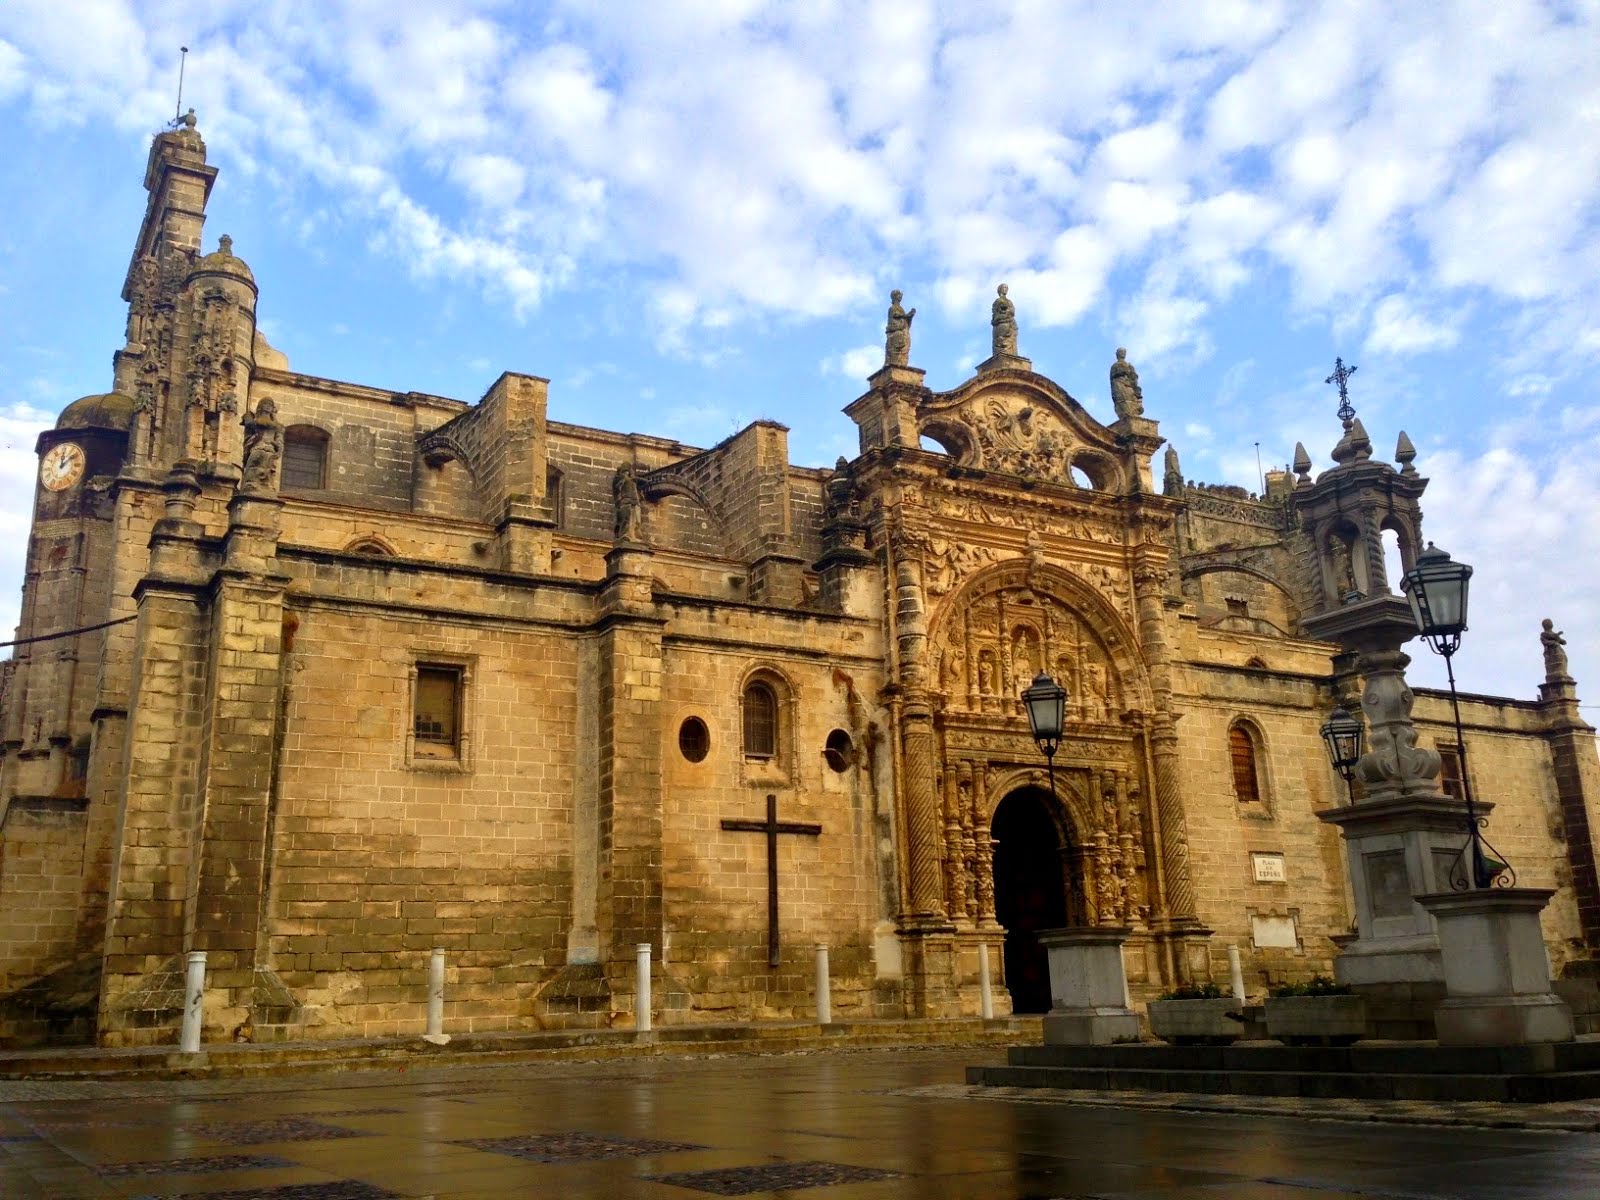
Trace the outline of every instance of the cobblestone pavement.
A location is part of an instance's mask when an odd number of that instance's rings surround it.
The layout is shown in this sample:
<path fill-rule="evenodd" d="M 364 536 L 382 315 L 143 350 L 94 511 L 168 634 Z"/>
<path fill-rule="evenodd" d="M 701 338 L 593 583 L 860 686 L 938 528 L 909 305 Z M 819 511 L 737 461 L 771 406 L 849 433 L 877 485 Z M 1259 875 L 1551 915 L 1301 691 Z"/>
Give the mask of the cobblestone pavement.
<path fill-rule="evenodd" d="M 1305 1101 L 970 1088 L 961 1081 L 965 1064 L 1001 1058 L 991 1050 L 941 1048 L 520 1065 L 172 1082 L 0 1082 L 0 1197 L 205 1197 L 215 1200 L 382 1200 L 417 1198 L 784 1196 L 836 1200 L 875 1197 L 1106 1200 L 1191 1196 L 1225 1200 L 1340 1200 L 1541 1200 L 1600 1196 L 1600 1139 L 1591 1132 L 1600 1122 L 1600 1103 L 1541 1109 L 1504 1105 Z"/>

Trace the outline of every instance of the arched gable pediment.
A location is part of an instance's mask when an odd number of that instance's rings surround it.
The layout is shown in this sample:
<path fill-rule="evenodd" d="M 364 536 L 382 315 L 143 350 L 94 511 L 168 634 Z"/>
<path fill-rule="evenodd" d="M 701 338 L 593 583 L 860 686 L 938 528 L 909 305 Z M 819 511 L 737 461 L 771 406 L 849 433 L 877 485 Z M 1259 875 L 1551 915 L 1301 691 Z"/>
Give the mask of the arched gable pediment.
<path fill-rule="evenodd" d="M 1135 636 L 1123 617 L 1088 583 L 1062 567 L 1028 560 L 1009 560 L 976 573 L 951 594 L 935 613 L 929 642 L 934 659 L 931 676 L 949 711 L 1008 712 L 1037 671 L 1047 670 L 1070 690 L 1069 711 L 1080 721 L 1112 724 L 1129 708 L 1149 708 L 1148 678 Z"/>
<path fill-rule="evenodd" d="M 1124 492 L 1128 483 L 1116 437 L 1055 382 L 1025 370 L 1002 370 L 981 373 L 954 390 L 930 395 L 918 408 L 918 435 L 936 441 L 961 467 L 1008 473 L 1072 486 L 1074 467 L 1081 471 L 1095 491 Z"/>

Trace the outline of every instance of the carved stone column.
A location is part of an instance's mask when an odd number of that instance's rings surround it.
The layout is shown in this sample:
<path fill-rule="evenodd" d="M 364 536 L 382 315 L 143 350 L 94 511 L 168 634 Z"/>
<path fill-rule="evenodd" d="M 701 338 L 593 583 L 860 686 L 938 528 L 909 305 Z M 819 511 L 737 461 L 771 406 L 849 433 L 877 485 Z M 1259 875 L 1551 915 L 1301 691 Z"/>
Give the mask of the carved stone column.
<path fill-rule="evenodd" d="M 1178 921 L 1196 921 L 1195 895 L 1191 878 L 1176 726 L 1171 710 L 1171 660 L 1165 632 L 1162 589 L 1166 573 L 1149 552 L 1151 547 L 1141 547 L 1141 564 L 1133 571 L 1141 639 L 1150 670 L 1156 711 L 1150 715 L 1149 735 L 1155 778 L 1156 809 L 1159 817 L 1165 889 L 1165 908 L 1169 917 Z"/>
<path fill-rule="evenodd" d="M 963 843 L 961 824 L 961 792 L 955 765 L 951 764 L 946 770 L 944 778 L 944 850 L 945 882 L 948 911 L 952 917 L 963 918 L 968 915 L 966 903 L 967 891 L 965 847 Z"/>
<path fill-rule="evenodd" d="M 936 744 L 932 722 L 932 709 L 926 686 L 926 608 L 922 576 L 923 537 L 902 524 L 890 538 L 899 678 L 902 688 L 901 733 L 904 774 L 903 795 L 907 849 L 907 919 L 940 923 L 946 917 L 940 856 L 940 808 L 936 785 Z"/>

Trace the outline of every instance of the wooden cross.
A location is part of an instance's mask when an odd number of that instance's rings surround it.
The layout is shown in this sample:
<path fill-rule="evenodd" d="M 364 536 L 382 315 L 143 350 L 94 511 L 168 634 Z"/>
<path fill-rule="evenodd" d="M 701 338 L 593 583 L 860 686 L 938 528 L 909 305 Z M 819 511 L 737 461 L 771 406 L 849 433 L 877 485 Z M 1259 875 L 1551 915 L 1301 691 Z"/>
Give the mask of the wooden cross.
<path fill-rule="evenodd" d="M 778 822 L 777 817 L 777 798 L 774 793 L 766 796 L 766 817 L 764 821 L 732 819 L 723 819 L 720 824 L 723 830 L 761 832 L 766 834 L 767 850 L 768 940 L 768 967 L 777 967 L 779 963 L 778 850 L 778 834 L 791 834 L 819 836 L 822 829 L 821 824 L 792 822 Z"/>

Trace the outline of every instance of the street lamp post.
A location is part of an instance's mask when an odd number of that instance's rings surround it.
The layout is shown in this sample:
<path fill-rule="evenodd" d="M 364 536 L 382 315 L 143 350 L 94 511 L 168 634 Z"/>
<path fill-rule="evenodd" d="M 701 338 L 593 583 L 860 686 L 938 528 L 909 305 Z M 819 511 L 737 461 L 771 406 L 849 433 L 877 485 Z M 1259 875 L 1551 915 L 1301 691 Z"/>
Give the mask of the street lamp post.
<path fill-rule="evenodd" d="M 1064 723 L 1065 706 L 1068 696 L 1067 690 L 1042 670 L 1022 693 L 1021 698 L 1027 713 L 1033 738 L 1046 758 L 1051 798 L 1055 799 L 1053 776 L 1053 758 L 1059 746 Z"/>
<path fill-rule="evenodd" d="M 1337 707 L 1320 729 L 1332 763 L 1346 783 L 1350 803 L 1354 804 L 1353 776 L 1355 765 L 1363 755 L 1364 727 L 1362 722 L 1342 707 Z"/>
<path fill-rule="evenodd" d="M 1472 789 L 1452 658 L 1466 628 L 1468 584 L 1473 571 L 1472 566 L 1456 562 L 1430 542 L 1400 584 L 1410 603 L 1416 625 L 1431 649 L 1445 659 L 1452 706 L 1461 781 L 1466 808 L 1469 840 L 1462 853 L 1470 855 L 1470 868 L 1457 879 L 1452 871 L 1452 886 L 1457 890 L 1515 886 L 1515 872 L 1488 847 L 1481 830 L 1487 819 L 1477 816 Z"/>

